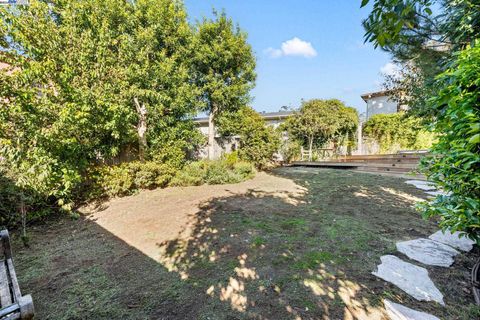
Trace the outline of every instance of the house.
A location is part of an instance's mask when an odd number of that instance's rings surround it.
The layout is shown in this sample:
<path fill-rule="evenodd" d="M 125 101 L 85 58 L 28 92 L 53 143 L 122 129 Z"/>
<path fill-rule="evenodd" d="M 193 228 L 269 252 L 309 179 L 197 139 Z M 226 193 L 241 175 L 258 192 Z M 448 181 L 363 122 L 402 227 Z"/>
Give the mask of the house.
<path fill-rule="evenodd" d="M 215 147 L 214 154 L 213 158 L 216 159 L 220 158 L 222 154 L 231 152 L 236 150 L 239 146 L 239 137 L 237 136 L 226 138 L 221 137 L 217 132 L 215 135 Z M 282 123 L 286 120 L 286 118 L 293 113 L 290 111 L 282 111 L 280 112 L 261 112 L 260 114 L 265 121 L 267 125 L 276 128 Z M 195 118 L 194 121 L 201 133 L 208 137 L 209 130 L 208 121 L 208 117 Z M 202 146 L 198 151 L 196 155 L 199 158 L 208 158 L 208 151 L 207 146 Z"/>
<path fill-rule="evenodd" d="M 381 91 L 369 93 L 361 95 L 362 99 L 367 103 L 366 116 L 366 120 L 369 120 L 373 115 L 378 114 L 389 114 L 396 113 L 403 110 L 408 110 L 407 106 L 401 105 L 393 99 L 391 90 L 384 90 L 386 91 Z"/>

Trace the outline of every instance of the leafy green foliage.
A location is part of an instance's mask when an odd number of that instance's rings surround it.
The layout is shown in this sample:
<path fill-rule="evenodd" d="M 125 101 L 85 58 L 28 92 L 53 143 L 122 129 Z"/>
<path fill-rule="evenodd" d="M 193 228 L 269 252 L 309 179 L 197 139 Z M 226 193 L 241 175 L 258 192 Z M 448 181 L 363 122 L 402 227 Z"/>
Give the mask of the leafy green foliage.
<path fill-rule="evenodd" d="M 363 132 L 366 137 L 370 138 L 380 144 L 380 153 L 394 153 L 400 150 L 416 150 L 429 149 L 432 145 L 434 141 L 434 134 L 428 131 L 423 124 L 421 118 L 410 116 L 404 113 L 396 113 L 394 114 L 381 114 L 373 115 L 364 125 Z"/>
<path fill-rule="evenodd" d="M 480 46 L 477 45 L 460 53 L 457 59 L 450 68 L 437 79 L 442 88 L 437 96 L 431 99 L 432 106 L 438 109 L 439 115 L 434 127 L 439 136 L 439 140 L 430 151 L 432 155 L 423 161 L 423 168 L 429 180 L 434 182 L 449 195 L 437 196 L 433 202 L 423 204 L 421 208 L 426 216 L 441 216 L 441 226 L 456 231 L 464 231 L 473 239 L 480 243 L 480 110 L 479 106 L 480 96 Z"/>
<path fill-rule="evenodd" d="M 94 168 L 89 173 L 90 181 L 87 192 L 89 192 L 89 198 L 107 196 L 109 197 L 129 195 L 141 189 L 150 189 L 160 187 L 165 187 L 175 175 L 177 170 L 171 166 L 154 162 L 144 162 L 135 161 L 113 166 L 103 166 Z"/>
<path fill-rule="evenodd" d="M 302 147 L 302 141 L 300 141 L 292 137 L 290 137 L 287 139 L 282 140 L 279 151 L 282 156 L 284 161 L 287 163 L 289 163 L 296 160 L 299 160 L 301 147 Z"/>
<path fill-rule="evenodd" d="M 395 59 L 407 65 L 413 65 L 411 74 L 396 83 L 403 95 L 418 103 L 411 105 L 414 111 L 425 108 L 418 113 L 429 116 L 438 139 L 431 149 L 432 155 L 423 161 L 423 169 L 428 178 L 449 194 L 437 197 L 432 203 L 426 203 L 420 206 L 425 216 L 440 216 L 442 227 L 465 232 L 479 243 L 480 214 L 479 125 L 480 121 L 479 106 L 480 52 L 478 46 L 480 31 L 480 3 L 475 0 L 462 1 L 452 0 L 443 1 L 425 0 L 404 1 L 400 0 L 375 0 L 372 12 L 364 23 L 367 40 L 392 53 Z M 437 5 L 435 15 L 431 8 Z M 369 2 L 364 0 L 363 5 Z"/>
<path fill-rule="evenodd" d="M 52 213 L 52 209 L 55 202 L 50 199 L 46 198 L 30 189 L 29 190 L 21 189 L 15 182 L 12 177 L 9 177 L 0 167 L 0 227 L 7 227 L 21 224 L 22 217 L 18 213 L 21 209 L 22 203 L 28 210 L 26 213 L 25 219 L 28 221 L 36 221 Z"/>
<path fill-rule="evenodd" d="M 386 77 L 385 85 L 386 89 L 393 90 L 395 99 L 402 104 L 411 106 L 410 112 L 429 117 L 435 116 L 436 109 L 426 102 L 430 96 L 436 93 L 434 78 L 445 70 L 454 53 L 472 42 L 477 38 L 480 31 L 480 3 L 476 0 L 414 0 L 410 1 L 400 0 L 376 0 L 372 1 L 364 0 L 362 6 L 373 1 L 372 11 L 364 22 L 365 34 L 365 40 L 391 53 L 393 60 L 402 65 L 400 75 Z"/>
<path fill-rule="evenodd" d="M 202 160 L 188 164 L 181 170 L 177 174 L 171 182 L 171 186 L 187 186 L 207 184 L 218 184 L 237 183 L 252 178 L 255 174 L 255 170 L 252 164 L 242 161 L 233 161 L 234 157 L 227 157 L 225 159 L 217 160 Z"/>
<path fill-rule="evenodd" d="M 57 198 L 66 203 L 71 201 L 72 190 L 80 183 L 85 170 L 93 161 L 115 157 L 127 148 L 136 149 L 138 116 L 134 104 L 135 98 L 148 109 L 148 132 L 151 157 L 160 155 L 165 161 L 174 156 L 165 151 L 165 144 L 175 139 L 179 148 L 186 149 L 195 129 L 189 118 L 196 110 L 194 104 L 196 91 L 189 80 L 191 61 L 187 61 L 192 36 L 183 8 L 173 1 L 163 0 L 140 0 L 133 3 L 115 0 L 102 1 L 92 0 L 77 2 L 59 0 L 52 3 L 34 1 L 28 6 L 20 6 L 12 12 L 0 8 L 2 48 L 0 59 L 10 64 L 15 72 L 2 72 L 0 88 L 0 118 L 2 122 L 1 143 L 4 147 L 2 154 L 8 158 L 9 171 L 19 176 L 18 183 Z M 178 158 L 178 149 L 173 154 Z"/>
<path fill-rule="evenodd" d="M 232 20 L 228 18 L 225 13 L 218 14 L 214 12 L 215 16 L 214 20 L 205 19 L 196 25 L 196 35 L 194 39 L 194 80 L 201 92 L 202 109 L 209 114 L 209 135 L 208 139 L 209 157 L 213 155 L 214 132 L 213 127 L 218 115 L 226 111 L 234 111 L 247 104 L 250 98 L 248 93 L 253 87 L 256 76 L 255 69 L 256 61 L 251 47 L 247 41 L 247 34 L 237 26 L 235 27 Z"/>
<path fill-rule="evenodd" d="M 217 103 L 219 111 L 223 106 L 237 106 L 248 100 L 248 92 L 253 85 L 255 60 L 245 34 L 222 13 L 215 21 L 205 20 L 194 29 L 188 24 L 185 9 L 179 0 L 96 0 L 74 1 L 67 0 L 45 1 L 31 0 L 28 6 L 0 7 L 0 60 L 11 67 L 0 71 L 0 158 L 8 176 L 20 192 L 22 207 L 34 211 L 45 203 L 58 205 L 70 211 L 89 182 L 95 181 L 97 193 L 110 196 L 128 194 L 138 189 L 165 185 L 173 174 L 169 167 L 180 168 L 185 164 L 186 156 L 203 138 L 191 119 L 208 102 Z M 111 167 L 91 168 L 101 163 L 116 163 L 137 158 L 146 161 L 143 165 L 137 162 Z M 11 197 L 6 190 L 5 197 Z"/>
<path fill-rule="evenodd" d="M 294 114 L 288 118 L 282 126 L 292 138 L 302 142 L 302 145 L 307 147 L 311 150 L 314 144 L 317 146 L 322 146 L 328 142 L 332 142 L 336 146 L 353 140 L 358 124 L 358 115 L 356 109 L 344 105 L 344 103 L 336 99 L 325 100 L 315 99 L 309 101 L 303 102 L 299 110 Z"/>
<path fill-rule="evenodd" d="M 220 116 L 217 122 L 219 133 L 226 138 L 234 136 L 238 136 L 240 140 L 240 146 L 238 153 L 240 159 L 253 163 L 259 168 L 264 168 L 272 161 L 274 154 L 278 151 L 280 143 L 279 133 L 275 131 L 273 127 L 267 125 L 265 121 L 258 112 L 247 106 L 243 106 L 238 111 L 232 112 L 226 112 Z"/>

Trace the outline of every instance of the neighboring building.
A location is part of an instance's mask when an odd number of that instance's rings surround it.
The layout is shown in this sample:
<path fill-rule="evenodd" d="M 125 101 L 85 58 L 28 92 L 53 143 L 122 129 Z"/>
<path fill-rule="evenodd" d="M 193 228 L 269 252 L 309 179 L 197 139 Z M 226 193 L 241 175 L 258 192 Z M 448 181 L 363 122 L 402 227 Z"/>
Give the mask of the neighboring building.
<path fill-rule="evenodd" d="M 215 137 L 214 159 L 220 158 L 222 154 L 231 152 L 236 150 L 239 146 L 239 137 L 235 136 L 227 138 L 223 138 L 218 134 L 216 132 Z M 261 112 L 260 114 L 265 121 L 267 125 L 277 128 L 280 124 L 284 122 L 287 117 L 293 113 L 289 111 L 283 111 L 281 112 Z M 203 117 L 194 119 L 194 121 L 197 125 L 201 133 L 208 137 L 208 130 L 209 132 L 208 123 L 208 117 Z M 197 157 L 202 158 L 208 158 L 208 151 L 207 146 L 203 146 L 198 152 Z"/>
<path fill-rule="evenodd" d="M 378 114 L 389 114 L 396 113 L 403 110 L 407 110 L 407 106 L 399 105 L 399 103 L 393 100 L 392 95 L 392 91 L 380 91 L 378 92 L 368 93 L 361 96 L 363 100 L 367 103 L 366 120 L 370 119 L 373 115 Z"/>

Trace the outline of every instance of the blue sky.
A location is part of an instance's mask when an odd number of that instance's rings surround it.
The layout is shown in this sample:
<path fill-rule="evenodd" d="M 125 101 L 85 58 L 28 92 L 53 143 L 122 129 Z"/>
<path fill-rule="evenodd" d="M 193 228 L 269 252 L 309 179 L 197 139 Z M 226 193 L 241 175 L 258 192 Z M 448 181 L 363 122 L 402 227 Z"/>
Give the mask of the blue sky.
<path fill-rule="evenodd" d="M 369 8 L 359 8 L 361 0 L 255 0 L 184 0 L 191 21 L 211 16 L 212 8 L 219 10 L 225 9 L 226 13 L 248 33 L 248 41 L 252 46 L 257 58 L 257 79 L 256 86 L 252 93 L 253 98 L 252 105 L 257 111 L 278 111 L 283 105 L 297 107 L 302 99 L 321 98 L 338 98 L 361 112 L 365 112 L 365 104 L 359 95 L 380 89 L 382 79 L 381 70 L 389 70 L 391 66 L 388 54 L 368 44 L 363 44 L 363 29 L 360 22 L 369 14 Z"/>

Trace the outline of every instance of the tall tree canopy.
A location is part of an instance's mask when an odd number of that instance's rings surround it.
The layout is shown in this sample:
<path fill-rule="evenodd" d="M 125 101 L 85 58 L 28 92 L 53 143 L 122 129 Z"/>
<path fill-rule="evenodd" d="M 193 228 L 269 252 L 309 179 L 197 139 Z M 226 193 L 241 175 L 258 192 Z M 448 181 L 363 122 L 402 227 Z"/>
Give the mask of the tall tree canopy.
<path fill-rule="evenodd" d="M 214 124 L 218 115 L 225 111 L 236 111 L 250 100 L 249 92 L 253 87 L 256 76 L 255 71 L 255 59 L 251 47 L 247 42 L 247 35 L 227 17 L 225 13 L 215 14 L 215 20 L 206 19 L 197 24 L 194 48 L 195 82 L 201 91 L 202 109 L 209 114 L 209 122 L 208 145 L 209 159 L 214 156 Z"/>
<path fill-rule="evenodd" d="M 284 126 L 291 137 L 295 138 L 303 142 L 308 147 L 310 155 L 314 144 L 320 146 L 330 141 L 336 144 L 343 142 L 347 139 L 352 139 L 358 126 L 358 116 L 357 112 L 354 108 L 348 107 L 342 102 L 336 99 L 325 100 L 315 99 L 302 103 L 300 109 L 287 119 Z"/>
<path fill-rule="evenodd" d="M 436 111 L 427 104 L 427 99 L 438 91 L 434 78 L 446 69 L 455 52 L 464 48 L 475 40 L 480 31 L 480 2 L 476 0 L 379 0 L 372 1 L 363 0 L 362 6 L 373 1 L 373 9 L 364 22 L 366 40 L 392 54 L 392 58 L 402 66 L 401 74 L 387 77 L 385 84 L 388 89 L 397 89 L 395 98 L 402 103 L 412 107 L 412 111 L 422 115 L 435 115 Z"/>
<path fill-rule="evenodd" d="M 159 158 L 166 161 L 183 157 L 188 143 L 196 134 L 191 118 L 197 111 L 198 90 L 191 80 L 193 33 L 187 22 L 184 8 L 178 1 L 170 0 L 92 0 L 78 1 L 58 0 L 45 2 L 32 0 L 28 6 L 19 6 L 10 12 L 8 7 L 0 7 L 0 61 L 6 62 L 11 68 L 0 71 L 0 138 L 1 154 L 6 160 L 3 164 L 21 185 L 34 188 L 38 192 L 61 199 L 67 199 L 81 180 L 85 169 L 93 163 L 114 157 L 129 149 L 138 150 L 140 157 Z"/>

